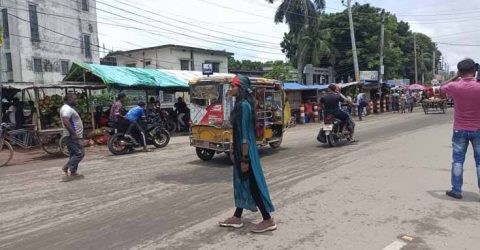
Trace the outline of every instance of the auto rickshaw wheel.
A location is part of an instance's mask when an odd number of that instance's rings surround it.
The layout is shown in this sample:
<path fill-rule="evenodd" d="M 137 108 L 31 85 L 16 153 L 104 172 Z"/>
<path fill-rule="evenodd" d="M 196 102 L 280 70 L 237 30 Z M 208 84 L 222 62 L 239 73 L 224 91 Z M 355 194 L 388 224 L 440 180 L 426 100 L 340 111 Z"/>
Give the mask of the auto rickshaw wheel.
<path fill-rule="evenodd" d="M 215 151 L 213 150 L 201 148 L 197 147 L 196 149 L 196 153 L 199 158 L 204 161 L 208 161 L 212 159 L 214 157 L 215 153 Z"/>

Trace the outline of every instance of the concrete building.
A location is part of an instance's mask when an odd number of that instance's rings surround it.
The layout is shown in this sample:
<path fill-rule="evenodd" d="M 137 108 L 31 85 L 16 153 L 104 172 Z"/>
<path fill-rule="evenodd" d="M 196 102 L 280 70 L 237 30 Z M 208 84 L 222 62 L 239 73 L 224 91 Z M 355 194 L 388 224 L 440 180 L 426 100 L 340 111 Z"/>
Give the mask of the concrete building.
<path fill-rule="evenodd" d="M 334 67 L 323 68 L 315 67 L 314 68 L 312 64 L 307 64 L 304 68 L 304 82 L 306 85 L 319 84 L 326 84 L 335 83 L 335 72 L 333 68 Z"/>
<path fill-rule="evenodd" d="M 202 63 L 212 63 L 214 72 L 224 73 L 228 73 L 228 56 L 233 55 L 233 54 L 225 51 L 213 50 L 177 45 L 163 45 L 154 47 L 144 48 L 127 51 L 122 51 L 111 53 L 102 61 L 107 62 L 115 62 L 117 66 L 121 66 L 147 68 L 153 68 L 175 70 L 202 71 Z"/>
<path fill-rule="evenodd" d="M 1 67 L 0 80 L 4 82 L 33 82 L 41 84 L 55 84 L 61 81 L 73 62 L 80 62 L 99 63 L 99 55 L 98 36 L 95 0 L 80 0 L 76 1 L 66 0 L 47 1 L 43 0 L 0 0 L 1 17 L 0 23 L 3 28 L 4 45 L 0 49 L 0 63 Z"/>

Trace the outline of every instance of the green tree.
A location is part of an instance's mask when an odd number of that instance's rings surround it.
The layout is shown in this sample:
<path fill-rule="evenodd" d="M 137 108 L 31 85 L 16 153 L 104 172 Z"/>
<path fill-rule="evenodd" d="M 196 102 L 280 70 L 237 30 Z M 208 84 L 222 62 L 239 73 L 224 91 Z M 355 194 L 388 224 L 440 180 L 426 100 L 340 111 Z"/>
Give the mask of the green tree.
<path fill-rule="evenodd" d="M 282 61 L 274 61 L 272 65 L 272 70 L 263 76 L 266 78 L 275 79 L 281 81 L 289 81 L 294 80 L 294 75 L 293 77 L 292 70 L 294 69 L 289 63 L 285 63 Z"/>
<path fill-rule="evenodd" d="M 241 61 L 237 60 L 231 56 L 229 56 L 228 59 L 228 65 L 229 71 L 232 70 L 240 70 L 255 71 L 259 71 L 263 70 L 264 64 L 264 63 L 256 61 L 247 60 L 243 60 Z"/>
<path fill-rule="evenodd" d="M 289 27 L 290 32 L 293 34 L 298 34 L 304 27 L 304 26 L 309 24 L 311 20 L 315 19 L 318 13 L 323 12 L 325 8 L 325 0 L 282 0 L 282 2 L 277 9 L 274 19 L 275 23 L 286 23 Z M 273 3 L 279 0 L 266 0 L 270 3 Z"/>
<path fill-rule="evenodd" d="M 320 30 L 321 15 L 323 14 L 325 6 L 325 0 L 283 0 L 278 8 L 274 19 L 275 23 L 286 23 L 289 27 L 289 33 L 285 35 L 285 39 L 281 44 L 282 50 L 296 67 L 299 72 L 303 72 L 303 67 L 309 63 L 318 64 L 324 58 L 330 56 L 331 52 L 329 45 L 325 38 L 328 33 Z M 298 81 L 302 82 L 302 74 L 298 74 Z M 275 0 L 268 0 L 272 4 Z"/>
<path fill-rule="evenodd" d="M 294 65 L 309 63 L 322 67 L 333 66 L 337 74 L 337 81 L 346 80 L 354 75 L 352 50 L 347 10 L 338 13 L 326 14 L 319 13 L 321 19 L 310 26 L 308 30 L 303 30 L 297 35 L 289 33 L 285 35 L 281 44 L 282 50 Z M 413 35 L 407 22 L 398 21 L 396 15 L 386 12 L 384 56 L 385 79 L 404 78 L 414 79 L 414 64 Z M 382 9 L 371 6 L 367 4 L 361 5 L 357 3 L 352 7 L 357 47 L 360 70 L 379 70 L 379 52 Z M 432 53 L 436 52 L 436 64 L 438 64 L 441 53 L 429 37 L 423 34 L 417 33 L 417 56 L 419 60 L 419 74 L 424 73 L 427 82 L 432 76 Z M 312 44 L 322 44 L 323 52 L 314 53 Z M 306 58 L 301 56 L 303 54 L 308 56 Z M 305 43 L 310 45 L 304 47 Z M 308 55 L 313 55 L 309 59 Z"/>

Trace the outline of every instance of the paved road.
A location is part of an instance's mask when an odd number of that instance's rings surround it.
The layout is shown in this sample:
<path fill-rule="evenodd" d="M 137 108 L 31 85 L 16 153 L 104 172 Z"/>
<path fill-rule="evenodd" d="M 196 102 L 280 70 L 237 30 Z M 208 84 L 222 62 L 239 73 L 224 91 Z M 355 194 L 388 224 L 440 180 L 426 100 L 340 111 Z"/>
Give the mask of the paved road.
<path fill-rule="evenodd" d="M 60 184 L 62 160 L 43 161 L 33 164 L 0 169 L 0 249 L 7 249 L 284 249 L 382 249 L 404 234 L 414 238 L 404 249 L 475 249 L 480 242 L 480 215 L 476 183 L 471 160 L 467 161 L 468 167 L 465 180 L 466 198 L 461 201 L 451 201 L 442 194 L 449 186 L 451 115 L 426 115 L 416 113 L 403 115 L 396 114 L 373 117 L 357 125 L 359 143 L 335 149 L 325 148 L 316 142 L 317 125 L 299 126 L 288 131 L 280 150 L 261 149 L 262 161 L 277 211 L 274 215 L 280 230 L 263 235 L 250 235 L 248 228 L 260 219 L 260 214 L 246 213 L 247 228 L 236 231 L 217 228 L 216 222 L 232 214 L 233 208 L 231 176 L 232 168 L 228 166 L 225 156 L 219 155 L 210 162 L 203 162 L 197 159 L 193 149 L 187 146 L 187 137 L 175 138 L 167 148 L 153 152 L 117 157 L 106 155 L 91 158 L 80 168 L 86 176 L 84 180 Z"/>

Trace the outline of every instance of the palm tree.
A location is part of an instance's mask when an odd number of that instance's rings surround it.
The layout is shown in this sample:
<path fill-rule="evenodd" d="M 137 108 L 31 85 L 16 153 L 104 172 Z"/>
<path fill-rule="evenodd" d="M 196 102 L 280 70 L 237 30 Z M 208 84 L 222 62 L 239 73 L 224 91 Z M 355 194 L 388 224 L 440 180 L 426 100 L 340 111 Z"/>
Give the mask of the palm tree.
<path fill-rule="evenodd" d="M 291 33 L 297 34 L 303 29 L 304 25 L 308 25 L 312 19 L 315 19 L 318 13 L 323 13 L 325 7 L 325 0 L 282 0 L 282 2 L 279 6 L 276 12 L 274 19 L 275 23 L 281 23 L 285 22 L 289 27 Z M 267 2 L 272 3 L 279 0 L 267 0 Z"/>
<path fill-rule="evenodd" d="M 313 20 L 312 25 L 308 25 L 301 29 L 296 38 L 297 49 L 296 54 L 296 58 L 298 74 L 298 81 L 301 83 L 303 80 L 302 74 L 304 66 L 308 63 L 319 66 L 323 60 L 327 59 L 331 65 L 333 64 L 335 59 L 335 52 L 331 45 L 328 41 L 330 40 L 330 33 L 328 29 L 324 29 L 320 28 L 321 16 L 320 16 Z"/>
<path fill-rule="evenodd" d="M 319 65 L 322 59 L 327 58 L 330 62 L 334 57 L 329 45 L 326 41 L 328 40 L 329 32 L 321 29 L 321 17 L 325 8 L 325 0 L 283 0 L 276 11 L 274 19 L 275 23 L 286 23 L 289 27 L 289 34 L 293 35 L 292 41 L 297 47 L 295 56 L 295 60 L 297 64 L 298 76 L 298 82 L 303 82 L 303 68 L 307 63 L 311 63 L 315 65 Z M 277 0 L 266 0 L 270 3 L 273 3 Z"/>

